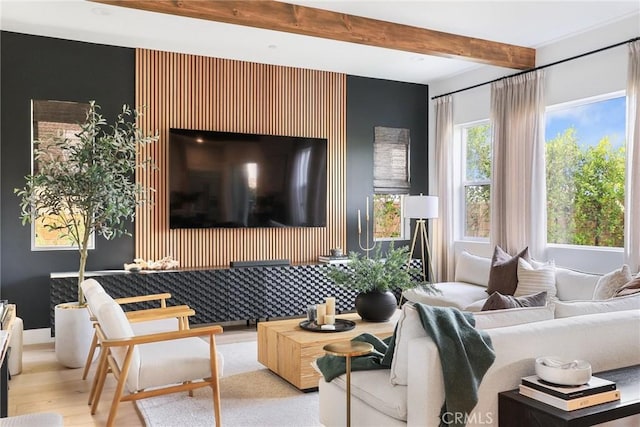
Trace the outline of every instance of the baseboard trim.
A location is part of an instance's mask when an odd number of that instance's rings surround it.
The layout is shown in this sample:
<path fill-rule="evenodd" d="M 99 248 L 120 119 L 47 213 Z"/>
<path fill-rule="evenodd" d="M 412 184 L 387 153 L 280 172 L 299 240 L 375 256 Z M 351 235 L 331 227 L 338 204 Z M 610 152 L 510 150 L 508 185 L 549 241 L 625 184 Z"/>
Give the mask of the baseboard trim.
<path fill-rule="evenodd" d="M 41 344 L 46 343 L 54 342 L 54 339 L 51 335 L 51 328 L 41 328 L 39 329 L 32 329 L 24 330 L 23 335 L 23 345 Z"/>

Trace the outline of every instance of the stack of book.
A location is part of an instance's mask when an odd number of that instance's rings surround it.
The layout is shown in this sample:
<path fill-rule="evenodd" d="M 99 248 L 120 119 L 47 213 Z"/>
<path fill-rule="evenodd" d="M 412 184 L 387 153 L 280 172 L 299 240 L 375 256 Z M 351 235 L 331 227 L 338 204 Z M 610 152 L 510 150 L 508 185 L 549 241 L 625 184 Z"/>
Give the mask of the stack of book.
<path fill-rule="evenodd" d="M 523 395 L 561 409 L 566 411 L 570 411 L 619 400 L 620 394 L 616 387 L 616 383 L 608 380 L 592 376 L 590 381 L 586 384 L 578 386 L 565 386 L 553 384 L 540 379 L 537 375 L 527 377 L 523 377 L 518 391 Z"/>
<path fill-rule="evenodd" d="M 335 256 L 327 255 L 322 255 L 317 259 L 322 263 L 329 263 L 327 264 L 342 263 L 349 262 L 349 257 L 346 255 Z"/>

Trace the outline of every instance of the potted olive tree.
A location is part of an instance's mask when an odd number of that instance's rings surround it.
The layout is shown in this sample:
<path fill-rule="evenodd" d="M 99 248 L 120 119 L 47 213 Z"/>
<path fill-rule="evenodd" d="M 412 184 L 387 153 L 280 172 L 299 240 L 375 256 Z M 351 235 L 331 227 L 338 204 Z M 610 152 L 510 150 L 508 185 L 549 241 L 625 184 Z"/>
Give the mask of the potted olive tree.
<path fill-rule="evenodd" d="M 46 149 L 37 141 L 34 155 L 39 169 L 26 177 L 25 187 L 14 189 L 20 200 L 22 224 L 30 223 L 38 218 L 44 218 L 43 224 L 48 230 L 56 232 L 77 247 L 79 255 L 78 286 L 78 302 L 57 305 L 55 315 L 56 355 L 59 362 L 68 367 L 81 367 L 88 354 L 92 332 L 80 285 L 84 278 L 91 233 L 110 239 L 129 234 L 126 224 L 134 218 L 136 205 L 148 200 L 150 191 L 135 182 L 135 169 L 146 165 L 149 161 L 140 161 L 137 156 L 140 146 L 156 141 L 158 136 L 146 136 L 137 126 L 138 112 L 125 104 L 113 124 L 107 128 L 107 122 L 99 112 L 100 106 L 90 101 L 85 122 L 80 124 L 80 130 L 73 139 L 58 135 L 48 142 Z"/>
<path fill-rule="evenodd" d="M 359 292 L 355 300 L 356 311 L 363 320 L 375 322 L 389 321 L 396 309 L 398 304 L 392 290 L 397 289 L 403 290 L 420 287 L 431 293 L 439 292 L 432 284 L 421 280 L 421 270 L 407 265 L 409 258 L 409 247 L 394 248 L 393 241 L 384 257 L 382 253 L 381 244 L 376 245 L 372 258 L 352 251 L 349 255 L 349 263 L 341 266 L 330 265 L 327 272 L 327 277 L 338 285 Z"/>

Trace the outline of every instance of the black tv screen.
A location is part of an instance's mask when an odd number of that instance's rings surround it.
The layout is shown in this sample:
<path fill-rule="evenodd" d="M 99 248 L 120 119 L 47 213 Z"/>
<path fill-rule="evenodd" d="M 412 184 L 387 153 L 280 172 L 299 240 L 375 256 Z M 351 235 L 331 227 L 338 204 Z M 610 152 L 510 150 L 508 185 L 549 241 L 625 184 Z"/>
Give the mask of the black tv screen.
<path fill-rule="evenodd" d="M 169 134 L 169 158 L 170 228 L 307 227 L 326 227 L 327 171 L 327 139 L 180 129 L 171 128 Z"/>

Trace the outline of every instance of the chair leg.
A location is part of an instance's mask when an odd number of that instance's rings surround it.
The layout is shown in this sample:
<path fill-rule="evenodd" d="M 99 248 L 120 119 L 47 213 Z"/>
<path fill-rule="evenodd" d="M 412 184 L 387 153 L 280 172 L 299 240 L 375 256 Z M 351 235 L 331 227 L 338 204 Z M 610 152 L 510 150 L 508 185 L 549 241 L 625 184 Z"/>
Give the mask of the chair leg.
<path fill-rule="evenodd" d="M 189 389 L 187 392 L 189 397 L 193 397 L 193 389 Z M 186 381 L 181 384 L 186 385 L 193 383 L 192 382 L 192 381 Z"/>
<path fill-rule="evenodd" d="M 101 348 L 99 355 L 99 359 L 98 363 L 92 384 L 91 390 L 90 391 L 88 404 L 92 405 L 96 392 L 99 379 L 103 375 L 106 377 L 107 371 L 103 374 L 103 370 L 108 371 L 107 355 L 107 351 Z"/>
<path fill-rule="evenodd" d="M 217 354 L 215 340 L 215 338 L 212 334 L 210 337 L 210 347 L 211 379 L 211 386 L 212 390 L 213 402 L 216 425 L 218 427 L 222 426 L 221 417 L 221 405 L 220 400 L 219 379 L 219 375 L 217 359 Z"/>
<path fill-rule="evenodd" d="M 98 345 L 98 338 L 96 333 L 94 331 L 94 333 L 92 341 L 85 365 L 82 377 L 82 381 L 86 379 L 92 363 L 96 348 Z"/>
<path fill-rule="evenodd" d="M 107 422 L 107 427 L 113 427 L 119 404 L 122 398 L 128 375 L 131 364 L 131 360 L 133 355 L 134 346 L 129 346 L 124 360 L 122 368 L 118 377 L 118 381 L 117 386 L 115 391 Z"/>
<path fill-rule="evenodd" d="M 212 389 L 213 401 L 215 418 L 216 422 L 216 426 L 218 427 L 222 426 L 221 417 L 221 408 L 219 388 L 219 381 L 217 375 L 212 377 L 211 382 L 212 380 L 212 386 L 211 384 Z"/>
<path fill-rule="evenodd" d="M 108 369 L 108 364 L 107 360 L 108 354 L 105 354 L 104 358 L 105 360 L 100 363 L 98 372 L 96 373 L 96 377 L 94 380 L 95 384 L 95 388 L 93 391 L 92 396 L 89 397 L 93 399 L 90 403 L 91 405 L 91 414 L 94 415 L 97 410 L 106 377 Z M 104 351 L 104 353 L 108 353 L 108 351 Z"/>
<path fill-rule="evenodd" d="M 126 380 L 126 376 L 124 374 L 118 383 L 113 399 L 108 418 L 106 426 L 109 427 L 113 427 L 119 404 L 122 397 Z"/>

